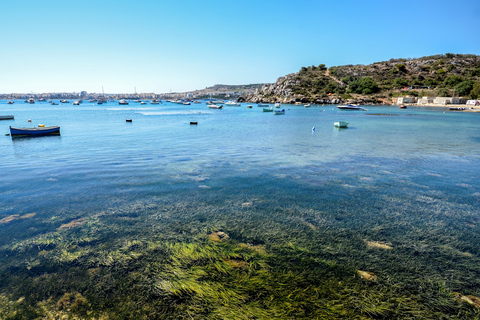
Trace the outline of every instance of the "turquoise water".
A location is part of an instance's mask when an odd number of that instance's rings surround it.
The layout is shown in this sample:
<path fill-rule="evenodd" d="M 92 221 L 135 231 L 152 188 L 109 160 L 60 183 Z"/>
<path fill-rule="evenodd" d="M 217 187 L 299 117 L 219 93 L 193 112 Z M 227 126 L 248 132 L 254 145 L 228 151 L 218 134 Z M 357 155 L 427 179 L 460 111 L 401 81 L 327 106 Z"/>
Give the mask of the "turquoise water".
<path fill-rule="evenodd" d="M 35 213 L 35 217 L 1 224 L 0 248 L 5 248 L 55 230 L 68 220 L 119 212 L 135 216 L 135 207 L 149 215 L 158 214 L 158 206 L 150 211 L 149 206 L 162 204 L 166 208 L 175 208 L 175 214 L 197 219 L 205 227 L 221 227 L 239 241 L 252 242 L 281 241 L 282 235 L 254 232 L 263 221 L 270 220 L 287 228 L 301 220 L 325 232 L 333 232 L 347 241 L 364 240 L 391 242 L 409 258 L 398 263 L 399 272 L 406 272 L 422 246 L 447 246 L 456 252 L 468 252 L 469 260 L 458 268 L 469 269 L 469 274 L 443 275 L 444 271 L 456 267 L 430 260 L 427 254 L 422 258 L 428 266 L 424 272 L 449 281 L 451 289 L 478 295 L 480 277 L 479 264 L 480 198 L 479 165 L 480 157 L 480 113 L 447 112 L 442 108 L 407 108 L 367 106 L 367 112 L 337 110 L 334 106 L 302 106 L 284 105 L 286 115 L 275 116 L 257 107 L 226 107 L 222 110 L 209 110 L 205 104 L 186 106 L 168 103 L 157 105 L 141 105 L 136 102 L 124 107 L 112 102 L 99 106 L 85 103 L 80 106 L 69 104 L 53 106 L 47 103 L 25 104 L 18 101 L 12 106 L 0 101 L 0 115 L 14 114 L 16 120 L 0 121 L 1 178 L 0 189 L 0 220 L 8 216 Z M 61 126 L 61 136 L 13 139 L 7 135 L 9 125 L 20 127 L 40 124 Z M 378 259 L 399 259 L 391 256 L 366 261 L 337 253 L 334 259 L 348 263 L 353 259 L 356 267 L 381 272 Z M 350 121 L 347 129 L 334 128 L 333 123 L 339 120 Z M 298 230 L 288 235 L 289 241 L 302 238 Z M 329 256 L 326 243 L 322 243 L 322 254 Z M 131 230 L 141 237 L 142 230 Z M 190 121 L 197 121 L 199 125 L 190 125 Z"/>
<path fill-rule="evenodd" d="M 262 108 L 226 107 L 222 110 L 209 110 L 205 104 L 186 106 L 168 103 L 161 105 L 141 105 L 136 102 L 124 107 L 112 102 L 101 106 L 85 103 L 80 106 L 67 105 L 52 106 L 47 103 L 7 105 L 3 100 L 0 106 L 0 114 L 15 114 L 15 121 L 0 121 L 0 132 L 8 133 L 8 125 L 19 127 L 40 124 L 61 126 L 61 136 L 30 139 L 14 139 L 5 135 L 0 138 L 2 183 L 0 187 L 1 206 L 0 216 L 35 211 L 46 211 L 67 206 L 102 208 L 104 201 L 117 198 L 136 199 L 178 188 L 187 190 L 200 188 L 213 193 L 209 188 L 229 187 L 231 179 L 243 179 L 246 185 L 259 183 L 263 179 L 273 179 L 277 186 L 290 181 L 314 187 L 323 183 L 337 181 L 335 187 L 343 190 L 347 177 L 351 186 L 380 185 L 393 181 L 421 181 L 419 188 L 423 185 L 451 193 L 474 197 L 479 188 L 476 165 L 480 157 L 480 114 L 447 112 L 442 109 L 410 108 L 403 110 L 393 107 L 369 107 L 368 112 L 338 110 L 333 106 L 305 108 L 301 106 L 286 105 L 286 116 L 277 116 L 262 112 Z M 350 122 L 349 129 L 334 129 L 333 122 L 344 119 Z M 190 121 L 197 121 L 198 125 L 189 125 Z M 126 118 L 134 119 L 132 123 L 125 122 Z"/>

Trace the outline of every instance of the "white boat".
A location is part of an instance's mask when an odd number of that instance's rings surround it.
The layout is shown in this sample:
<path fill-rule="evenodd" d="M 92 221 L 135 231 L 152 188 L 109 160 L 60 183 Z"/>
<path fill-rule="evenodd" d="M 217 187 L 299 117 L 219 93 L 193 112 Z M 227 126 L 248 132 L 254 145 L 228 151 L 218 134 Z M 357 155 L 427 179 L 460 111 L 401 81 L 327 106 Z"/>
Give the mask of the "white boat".
<path fill-rule="evenodd" d="M 338 109 L 347 110 L 361 110 L 366 111 L 368 110 L 364 108 L 357 105 L 351 104 L 347 104 L 349 105 L 343 105 L 337 106 Z"/>
<path fill-rule="evenodd" d="M 148 104 L 146 102 L 142 101 L 141 100 L 140 104 L 143 105 Z"/>
<path fill-rule="evenodd" d="M 305 108 L 308 108 L 312 105 L 309 104 L 304 105 Z"/>
<path fill-rule="evenodd" d="M 222 109 L 223 107 L 223 105 L 209 104 L 207 104 L 207 107 L 213 109 Z"/>
<path fill-rule="evenodd" d="M 14 101 L 10 100 L 6 102 L 8 103 L 6 104 L 14 104 Z"/>
<path fill-rule="evenodd" d="M 285 109 L 281 109 L 283 110 L 275 110 L 273 111 L 273 115 L 284 115 L 285 113 Z"/>
<path fill-rule="evenodd" d="M 280 106 L 280 103 L 275 103 L 274 107 L 276 108 L 280 108 L 281 104 Z"/>
<path fill-rule="evenodd" d="M 240 103 L 238 103 L 233 101 L 229 101 L 225 103 L 226 106 L 237 107 L 235 106 L 240 106 Z"/>
<path fill-rule="evenodd" d="M 344 121 L 336 121 L 338 122 L 334 122 L 334 126 L 340 128 L 347 128 L 349 123 L 350 122 Z"/>
<path fill-rule="evenodd" d="M 128 105 L 129 104 L 125 99 L 121 99 L 120 101 L 119 99 L 119 105 Z"/>

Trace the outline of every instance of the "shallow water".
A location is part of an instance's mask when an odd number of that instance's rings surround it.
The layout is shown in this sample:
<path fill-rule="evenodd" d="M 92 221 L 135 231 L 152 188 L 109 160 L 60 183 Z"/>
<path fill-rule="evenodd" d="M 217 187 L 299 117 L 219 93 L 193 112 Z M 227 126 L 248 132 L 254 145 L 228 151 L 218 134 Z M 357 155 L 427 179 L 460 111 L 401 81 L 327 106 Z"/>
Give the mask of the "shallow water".
<path fill-rule="evenodd" d="M 99 106 L 86 103 L 76 107 L 70 104 L 54 106 L 44 103 L 30 105 L 17 101 L 13 106 L 0 101 L 0 114 L 14 114 L 16 120 L 0 121 L 0 132 L 8 133 L 8 125 L 20 127 L 40 124 L 61 126 L 61 137 L 16 138 L 0 135 L 1 162 L 0 220 L 8 216 L 35 213 L 35 217 L 0 223 L 0 245 L 3 249 L 56 230 L 67 221 L 101 214 L 106 211 L 135 216 L 135 210 L 158 216 L 158 203 L 173 210 L 170 214 L 183 215 L 186 220 L 195 217 L 204 226 L 220 227 L 243 241 L 299 241 L 305 234 L 301 226 L 309 226 L 326 233 L 333 232 L 352 245 L 362 240 L 388 241 L 405 250 L 414 250 L 425 243 L 431 246 L 447 246 L 456 252 L 469 252 L 472 265 L 479 258 L 480 188 L 478 163 L 480 159 L 480 113 L 446 112 L 441 108 L 407 108 L 368 106 L 367 112 L 337 110 L 334 106 L 284 106 L 287 114 L 278 116 L 262 112 L 262 108 L 226 107 L 222 110 L 209 110 L 205 104 L 186 106 L 169 103 L 145 106 L 134 103 L 124 107 L 112 102 Z M 465 289 L 469 283 L 480 282 L 479 269 L 471 267 L 468 282 L 460 274 L 450 278 L 453 289 Z M 345 254 L 334 258 L 347 263 L 351 259 L 360 268 L 374 267 L 380 257 L 362 261 Z M 267 220 L 288 233 L 256 234 L 256 229 Z M 441 272 L 454 267 L 433 262 L 425 272 L 443 277 Z M 322 245 L 323 254 L 328 255 L 327 243 L 316 237 L 311 246 Z M 339 120 L 350 121 L 347 129 L 334 128 L 333 123 Z M 413 261 L 405 258 L 403 273 Z M 131 233 L 141 235 L 142 231 L 132 229 Z M 197 121 L 199 125 L 190 125 L 190 121 Z"/>

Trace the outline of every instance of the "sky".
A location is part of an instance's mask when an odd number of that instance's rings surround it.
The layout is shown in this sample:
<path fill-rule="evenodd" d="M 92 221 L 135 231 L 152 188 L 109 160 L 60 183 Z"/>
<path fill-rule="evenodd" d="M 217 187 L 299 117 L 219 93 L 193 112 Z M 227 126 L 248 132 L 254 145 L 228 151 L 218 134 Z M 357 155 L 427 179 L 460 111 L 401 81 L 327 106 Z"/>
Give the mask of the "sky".
<path fill-rule="evenodd" d="M 311 0 L 202 0 L 138 0 L 134 1 L 112 0 L 5 0 L 0 2 L 0 93 L 102 92 L 102 85 L 106 93 L 158 93 L 191 91 L 219 84 L 274 83 L 279 77 L 298 71 L 304 66 L 324 64 L 328 67 L 351 64 L 369 64 L 394 58 L 414 58 L 443 53 L 480 54 L 480 0 L 408 0 L 400 1 L 378 0 L 339 0 L 335 1 Z"/>

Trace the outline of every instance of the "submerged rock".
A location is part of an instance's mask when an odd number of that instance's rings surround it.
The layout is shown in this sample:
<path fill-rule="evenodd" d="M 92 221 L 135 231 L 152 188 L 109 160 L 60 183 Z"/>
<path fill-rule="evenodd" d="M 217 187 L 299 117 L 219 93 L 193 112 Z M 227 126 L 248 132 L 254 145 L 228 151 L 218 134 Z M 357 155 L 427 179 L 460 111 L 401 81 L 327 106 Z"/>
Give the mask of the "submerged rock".
<path fill-rule="evenodd" d="M 368 281 L 375 281 L 377 280 L 377 276 L 372 272 L 357 270 L 357 274 L 363 279 L 364 279 Z"/>
<path fill-rule="evenodd" d="M 212 241 L 218 242 L 221 241 L 225 240 L 229 238 L 228 234 L 224 233 L 226 232 L 219 231 L 215 231 L 208 235 L 208 238 Z"/>

